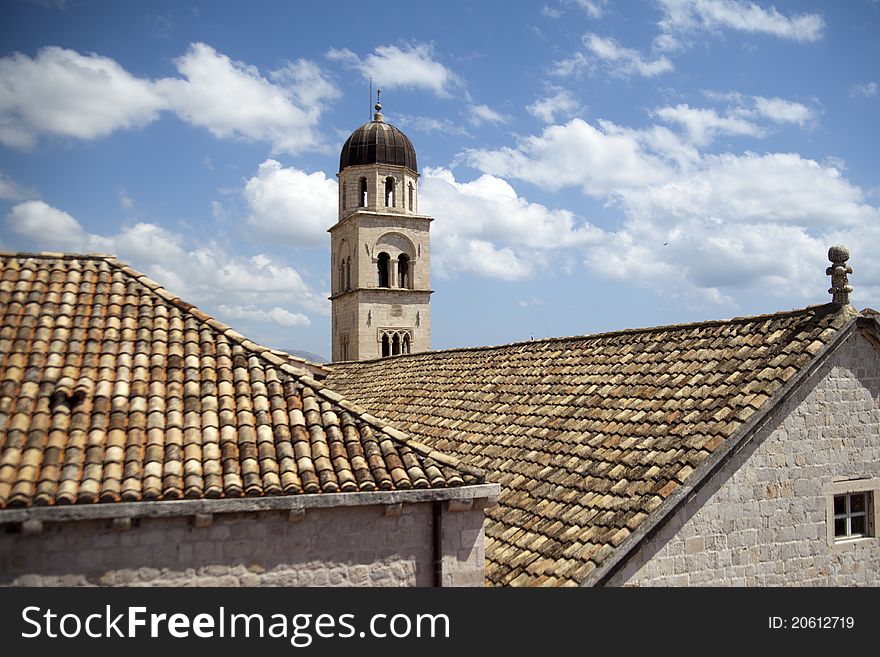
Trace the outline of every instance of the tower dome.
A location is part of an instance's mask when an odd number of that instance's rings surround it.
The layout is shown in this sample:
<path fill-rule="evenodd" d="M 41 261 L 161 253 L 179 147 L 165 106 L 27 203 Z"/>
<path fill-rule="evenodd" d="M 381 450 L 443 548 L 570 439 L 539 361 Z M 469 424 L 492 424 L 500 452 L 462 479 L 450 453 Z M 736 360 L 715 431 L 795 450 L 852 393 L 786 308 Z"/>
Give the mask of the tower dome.
<path fill-rule="evenodd" d="M 407 136 L 395 126 L 385 122 L 381 111 L 381 104 L 376 102 L 374 119 L 356 129 L 346 141 L 340 155 L 340 172 L 350 166 L 380 164 L 404 166 L 418 173 L 415 149 Z"/>

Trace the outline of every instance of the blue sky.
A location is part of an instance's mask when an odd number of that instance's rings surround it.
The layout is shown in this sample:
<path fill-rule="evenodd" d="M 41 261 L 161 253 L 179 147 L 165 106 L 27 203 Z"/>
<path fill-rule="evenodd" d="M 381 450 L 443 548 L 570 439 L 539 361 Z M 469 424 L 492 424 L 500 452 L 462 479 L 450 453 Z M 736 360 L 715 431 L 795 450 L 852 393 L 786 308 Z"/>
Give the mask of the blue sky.
<path fill-rule="evenodd" d="M 42 1 L 4 3 L 0 60 L 0 249 L 111 252 L 256 341 L 329 355 L 329 227 L 335 220 L 338 153 L 347 135 L 370 117 L 369 78 L 381 89 L 385 118 L 405 131 L 418 149 L 421 209 L 435 216 L 432 231 L 432 329 L 434 348 L 489 344 L 765 312 L 827 302 L 826 247 L 840 241 L 851 247 L 855 305 L 880 307 L 880 129 L 880 1 L 751 3 L 738 0 L 688 0 L 411 3 L 384 7 L 379 3 Z"/>

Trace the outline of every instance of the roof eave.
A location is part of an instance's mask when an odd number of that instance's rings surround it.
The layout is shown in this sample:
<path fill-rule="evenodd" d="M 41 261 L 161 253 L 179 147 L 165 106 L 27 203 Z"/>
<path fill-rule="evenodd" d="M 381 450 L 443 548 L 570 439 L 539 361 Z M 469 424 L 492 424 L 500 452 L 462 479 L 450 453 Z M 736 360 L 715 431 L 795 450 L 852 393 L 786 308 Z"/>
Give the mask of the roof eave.
<path fill-rule="evenodd" d="M 846 341 L 858 329 L 866 329 L 873 332 L 880 341 L 880 324 L 873 318 L 854 316 L 838 331 L 838 335 L 815 354 L 811 361 L 804 366 L 728 439 L 701 464 L 684 483 L 669 495 L 621 544 L 610 557 L 591 573 L 580 585 L 585 587 L 604 585 L 627 564 L 629 560 L 647 540 L 651 538 L 682 508 L 687 504 L 712 477 L 762 429 L 775 418 L 776 413 L 781 407 Z"/>
<path fill-rule="evenodd" d="M 453 500 L 474 501 L 473 509 L 494 505 L 500 491 L 500 485 L 486 483 L 442 488 L 430 488 L 387 491 L 366 491 L 343 493 L 328 493 L 257 497 L 181 500 L 169 500 L 21 507 L 0 510 L 0 525 L 35 520 L 43 522 L 65 522 L 122 518 L 150 518 L 192 516 L 202 514 L 247 513 L 270 511 L 302 511 L 311 509 L 421 503 Z M 484 500 L 483 504 L 476 504 L 477 500 Z"/>

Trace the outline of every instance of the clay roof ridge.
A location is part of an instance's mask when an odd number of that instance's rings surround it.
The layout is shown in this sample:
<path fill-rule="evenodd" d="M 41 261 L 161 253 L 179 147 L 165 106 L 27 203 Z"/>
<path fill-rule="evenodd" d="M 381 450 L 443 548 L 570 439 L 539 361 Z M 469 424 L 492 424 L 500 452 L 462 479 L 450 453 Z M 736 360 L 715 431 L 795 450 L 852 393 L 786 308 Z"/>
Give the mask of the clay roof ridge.
<path fill-rule="evenodd" d="M 389 422 L 375 416 L 366 409 L 344 398 L 338 393 L 328 388 L 324 384 L 305 374 L 288 372 L 294 376 L 302 384 L 309 387 L 318 395 L 334 403 L 341 408 L 355 415 L 362 421 L 394 441 L 405 445 L 414 451 L 441 464 L 474 476 L 480 483 L 485 480 L 485 471 L 470 465 L 451 455 L 440 452 L 416 440 L 410 435 L 398 429 Z"/>
<path fill-rule="evenodd" d="M 51 252 L 47 251 L 39 252 L 20 252 L 0 250 L 0 257 L 33 258 L 71 260 L 102 260 L 115 259 L 116 255 L 110 254 L 93 252 L 89 253 Z"/>
<path fill-rule="evenodd" d="M 342 365 L 369 364 L 397 359 L 419 358 L 427 355 L 475 352 L 540 344 L 550 344 L 584 340 L 593 340 L 621 336 L 689 330 L 689 329 L 760 322 L 813 313 L 831 314 L 836 312 L 857 313 L 851 306 L 838 306 L 832 303 L 809 305 L 807 307 L 758 315 L 742 316 L 725 319 L 711 320 L 647 327 L 628 328 L 591 334 L 542 338 L 501 344 L 467 347 L 459 347 L 391 356 L 359 361 L 346 361 L 334 362 L 333 366 Z"/>

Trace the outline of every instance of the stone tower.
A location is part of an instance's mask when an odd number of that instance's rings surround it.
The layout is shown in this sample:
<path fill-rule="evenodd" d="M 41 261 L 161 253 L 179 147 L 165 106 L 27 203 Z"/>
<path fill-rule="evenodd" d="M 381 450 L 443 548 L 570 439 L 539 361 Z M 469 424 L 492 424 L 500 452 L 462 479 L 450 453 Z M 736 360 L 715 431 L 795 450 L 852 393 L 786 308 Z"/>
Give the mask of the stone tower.
<path fill-rule="evenodd" d="M 430 350 L 430 264 L 429 231 L 432 218 L 418 213 L 418 173 L 415 150 L 403 132 L 385 121 L 378 101 L 373 120 L 356 129 L 344 144 L 340 155 L 338 222 L 329 229 L 331 237 L 332 361 L 361 360 Z"/>

